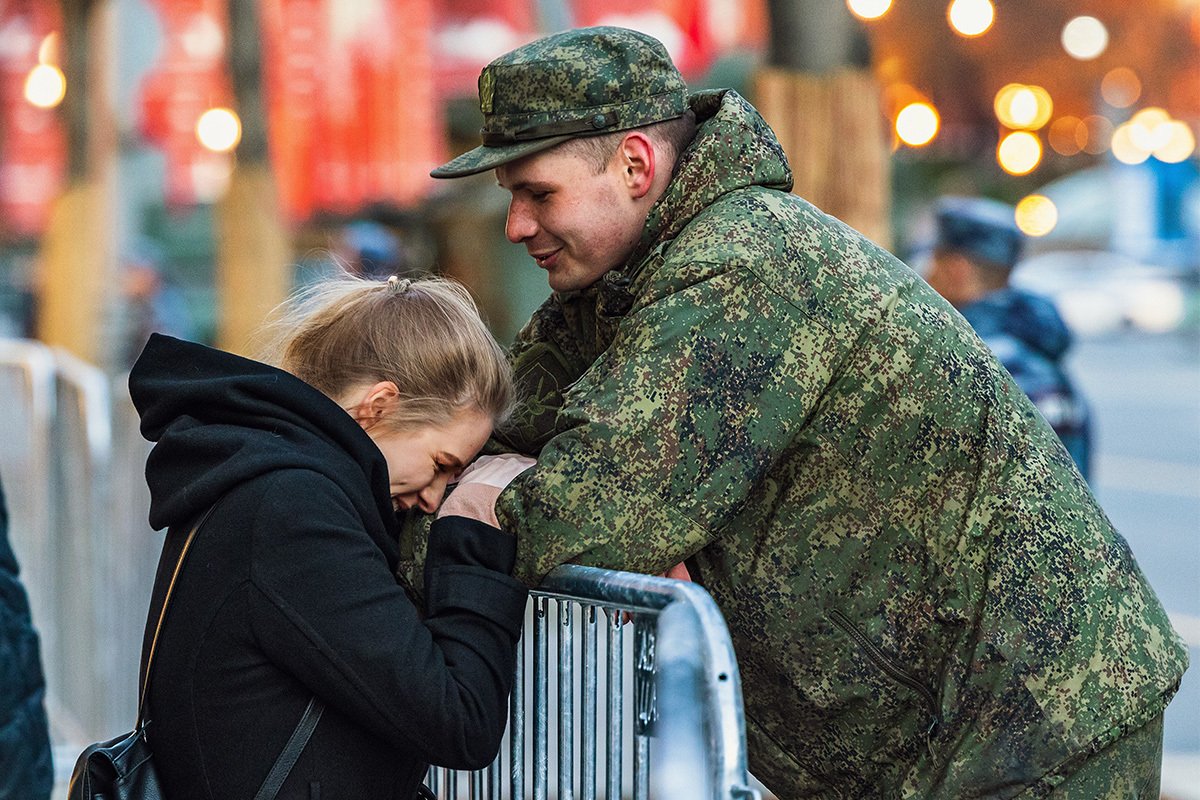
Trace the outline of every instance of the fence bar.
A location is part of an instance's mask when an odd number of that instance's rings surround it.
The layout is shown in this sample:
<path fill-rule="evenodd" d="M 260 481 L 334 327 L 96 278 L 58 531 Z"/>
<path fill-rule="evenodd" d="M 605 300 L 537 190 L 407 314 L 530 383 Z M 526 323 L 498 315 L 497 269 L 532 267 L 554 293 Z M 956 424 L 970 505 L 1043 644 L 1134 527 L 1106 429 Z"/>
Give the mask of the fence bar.
<path fill-rule="evenodd" d="M 597 628 L 597 618 L 595 605 L 585 605 L 582 610 L 581 617 L 582 641 L 581 690 L 582 694 L 580 795 L 582 800 L 596 800 L 596 728 L 597 682 L 596 668 L 597 646 L 596 642 Z"/>
<path fill-rule="evenodd" d="M 548 726 L 547 722 L 548 688 L 548 657 L 547 620 L 549 599 L 539 596 L 535 601 L 534 630 L 534 681 L 533 782 L 533 800 L 546 800 L 548 788 Z"/>
<path fill-rule="evenodd" d="M 510 701 L 509 734 L 510 750 L 510 798 L 526 798 L 526 789 L 524 765 L 525 753 L 525 649 L 523 640 L 517 649 L 513 686 Z"/>
<path fill-rule="evenodd" d="M 574 722 L 573 663 L 573 641 L 572 610 L 568 600 L 559 600 L 556 605 L 559 619 L 558 632 L 558 794 L 558 800 L 573 800 L 573 744 Z"/>
<path fill-rule="evenodd" d="M 622 626 L 623 622 L 623 613 L 615 608 L 607 611 L 609 621 L 607 642 L 608 650 L 608 665 L 607 682 L 608 700 L 606 728 L 608 734 L 606 776 L 606 800 L 621 800 L 623 728 L 623 686 L 624 674 Z"/>

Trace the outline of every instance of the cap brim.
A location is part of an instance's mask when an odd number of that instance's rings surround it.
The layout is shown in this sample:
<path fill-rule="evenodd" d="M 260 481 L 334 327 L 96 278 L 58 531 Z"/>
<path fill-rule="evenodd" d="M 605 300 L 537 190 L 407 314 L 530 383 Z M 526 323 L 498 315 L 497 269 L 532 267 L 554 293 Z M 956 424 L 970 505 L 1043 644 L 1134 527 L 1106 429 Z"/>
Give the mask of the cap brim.
<path fill-rule="evenodd" d="M 487 171 L 552 147 L 574 137 L 570 135 L 564 135 L 537 139 L 504 146 L 488 146 L 482 145 L 462 154 L 430 172 L 432 178 L 450 178 L 463 177 Z"/>

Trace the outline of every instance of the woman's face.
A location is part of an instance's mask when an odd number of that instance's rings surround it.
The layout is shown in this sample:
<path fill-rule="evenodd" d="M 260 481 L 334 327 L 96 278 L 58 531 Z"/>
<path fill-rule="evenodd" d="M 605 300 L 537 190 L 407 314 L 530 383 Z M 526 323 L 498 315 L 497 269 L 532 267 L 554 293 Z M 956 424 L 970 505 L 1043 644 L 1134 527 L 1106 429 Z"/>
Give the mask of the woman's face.
<path fill-rule="evenodd" d="M 445 426 L 428 426 L 402 431 L 389 430 L 386 425 L 377 424 L 366 428 L 367 433 L 385 457 L 388 466 L 391 498 L 396 511 L 417 507 L 426 513 L 433 513 L 441 503 L 448 485 L 477 454 L 492 432 L 492 422 L 489 416 L 476 409 L 462 411 Z"/>

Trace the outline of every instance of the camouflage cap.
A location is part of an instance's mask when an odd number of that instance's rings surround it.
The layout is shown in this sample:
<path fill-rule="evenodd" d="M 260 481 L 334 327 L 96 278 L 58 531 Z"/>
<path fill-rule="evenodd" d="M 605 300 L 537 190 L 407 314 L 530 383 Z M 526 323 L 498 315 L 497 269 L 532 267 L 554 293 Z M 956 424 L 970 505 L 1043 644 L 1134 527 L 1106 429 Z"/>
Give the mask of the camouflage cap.
<path fill-rule="evenodd" d="M 1021 257 L 1025 238 L 1016 224 L 1014 207 L 998 201 L 979 197 L 946 196 L 939 200 L 935 211 L 937 230 L 935 247 L 962 252 L 985 266 L 1011 269 Z"/>
<path fill-rule="evenodd" d="M 571 30 L 531 42 L 492 61 L 479 77 L 479 100 L 484 119 L 481 145 L 429 173 L 436 178 L 460 177 L 484 171 L 549 148 L 570 138 L 615 132 L 683 116 L 688 108 L 688 89 L 662 43 L 647 34 L 616 27 L 596 27 Z"/>

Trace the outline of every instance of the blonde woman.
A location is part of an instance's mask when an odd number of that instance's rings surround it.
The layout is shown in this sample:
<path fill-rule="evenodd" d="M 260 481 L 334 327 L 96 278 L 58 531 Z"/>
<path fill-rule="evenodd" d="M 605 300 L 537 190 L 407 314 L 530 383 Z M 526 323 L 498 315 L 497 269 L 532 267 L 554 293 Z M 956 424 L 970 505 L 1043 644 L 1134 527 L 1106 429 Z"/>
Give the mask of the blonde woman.
<path fill-rule="evenodd" d="M 149 738 L 166 792 L 173 800 L 254 797 L 313 697 L 325 704 L 319 722 L 277 796 L 284 798 L 411 798 L 430 763 L 473 769 L 489 763 L 499 746 L 527 591 L 509 576 L 515 556 L 514 538 L 479 521 L 446 515 L 434 523 L 425 570 L 428 604 L 424 618 L 397 583 L 397 509 L 437 510 L 449 481 L 470 462 L 510 408 L 513 390 L 507 364 L 464 289 L 446 280 L 339 279 L 320 284 L 289 305 L 278 321 L 270 365 L 168 337 L 154 335 L 130 373 L 130 389 L 145 437 L 155 443 L 147 463 L 152 527 L 168 529 L 146 632 L 148 644 L 166 588 L 189 530 L 208 510 L 176 582 L 156 649 L 146 705 Z"/>

